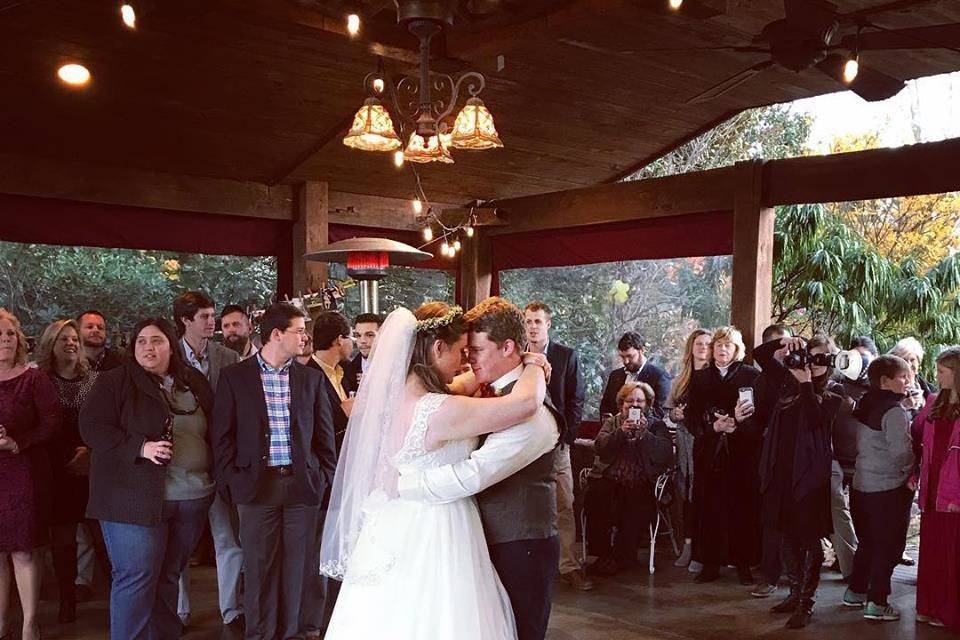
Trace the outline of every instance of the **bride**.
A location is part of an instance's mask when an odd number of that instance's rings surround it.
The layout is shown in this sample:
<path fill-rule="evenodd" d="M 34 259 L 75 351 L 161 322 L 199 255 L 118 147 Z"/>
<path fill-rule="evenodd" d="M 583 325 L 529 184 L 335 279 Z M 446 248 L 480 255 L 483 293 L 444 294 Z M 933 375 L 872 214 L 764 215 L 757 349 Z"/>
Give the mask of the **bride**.
<path fill-rule="evenodd" d="M 470 373 L 457 377 L 467 338 L 461 308 L 431 301 L 413 313 L 401 307 L 389 315 L 378 334 L 369 371 L 364 376 L 350 420 L 334 483 L 321 546 L 321 573 L 343 581 L 325 639 L 388 638 L 392 640 L 420 640 L 444 638 L 463 640 L 514 640 L 516 634 L 511 604 L 490 560 L 475 499 L 466 498 L 447 504 L 428 504 L 398 499 L 396 487 L 399 468 L 427 469 L 467 459 L 476 447 L 478 435 L 499 431 L 530 418 L 544 401 L 544 357 L 527 354 L 523 372 L 511 394 L 497 398 L 469 398 L 477 387 Z"/>

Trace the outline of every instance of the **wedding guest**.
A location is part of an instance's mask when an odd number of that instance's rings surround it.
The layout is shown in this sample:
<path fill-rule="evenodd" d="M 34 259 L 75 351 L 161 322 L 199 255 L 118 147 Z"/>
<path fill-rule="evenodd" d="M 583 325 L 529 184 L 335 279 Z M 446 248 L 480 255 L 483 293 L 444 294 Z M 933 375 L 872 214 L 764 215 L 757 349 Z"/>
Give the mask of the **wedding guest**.
<path fill-rule="evenodd" d="M 663 414 L 662 402 L 669 396 L 671 378 L 666 371 L 649 361 L 646 355 L 647 343 L 643 336 L 635 332 L 627 332 L 619 339 L 617 349 L 623 367 L 613 370 L 609 375 L 600 404 L 601 419 L 618 412 L 615 399 L 620 388 L 627 382 L 643 382 L 649 384 L 654 390 L 656 398 L 653 410 L 655 417 L 662 418 Z"/>
<path fill-rule="evenodd" d="M 332 479 L 336 462 L 331 406 L 323 388 L 323 375 L 294 361 L 306 342 L 305 314 L 291 305 L 280 303 L 272 305 L 263 313 L 260 328 L 263 347 L 255 356 L 224 370 L 217 394 L 212 433 L 219 489 L 239 510 L 241 538 L 244 542 L 244 609 L 246 617 L 246 639 L 302 638 L 306 630 L 306 621 L 301 615 L 305 581 L 317 574 L 312 547 L 320 504 Z M 263 415 L 267 417 L 267 438 L 264 434 Z"/>
<path fill-rule="evenodd" d="M 778 583 L 783 572 L 782 552 L 782 536 L 775 522 L 762 519 L 761 543 L 761 560 L 759 568 L 761 579 L 758 584 L 749 594 L 754 597 L 765 598 L 776 593 Z M 753 384 L 755 399 L 755 414 L 753 418 L 761 432 L 765 434 L 770 421 L 770 412 L 775 407 L 783 379 L 778 370 L 769 375 L 762 369 L 762 363 L 757 360 L 757 366 L 761 368 L 761 373 Z M 762 344 L 792 336 L 791 330 L 782 324 L 776 323 L 766 327 L 761 335 Z"/>
<path fill-rule="evenodd" d="M 231 304 L 224 307 L 221 311 L 220 317 L 223 336 L 223 345 L 239 353 L 241 359 L 249 358 L 257 352 L 259 348 L 252 336 L 253 327 L 249 316 L 243 307 L 235 304 Z"/>
<path fill-rule="evenodd" d="M 785 367 L 783 361 L 791 351 L 806 351 L 811 354 L 826 354 L 836 349 L 828 337 L 816 334 L 807 344 L 802 339 L 786 337 L 765 342 L 753 351 L 769 390 L 775 390 L 774 398 L 763 398 L 762 402 L 773 401 L 773 407 L 764 410 L 768 420 L 764 434 L 760 466 L 762 518 L 765 530 L 776 532 L 784 566 L 790 585 L 790 595 L 770 610 L 775 613 L 791 613 L 785 627 L 793 629 L 805 627 L 810 621 L 823 558 L 820 540 L 831 533 L 830 486 L 832 456 L 830 436 L 842 402 L 841 397 L 826 389 L 834 370 L 825 366 Z"/>
<path fill-rule="evenodd" d="M 557 491 L 557 523 L 560 541 L 560 574 L 562 579 L 575 589 L 586 591 L 594 588 L 593 582 L 587 578 L 577 557 L 576 526 L 574 507 L 574 484 L 571 460 L 571 448 L 579 432 L 582 416 L 585 388 L 577 351 L 550 338 L 553 311 L 545 302 L 533 301 L 524 308 L 524 317 L 528 351 L 545 354 L 552 368 L 552 374 L 547 387 L 555 407 L 565 417 L 567 428 L 563 446 L 558 449 L 555 458 L 554 478 Z"/>
<path fill-rule="evenodd" d="M 711 347 L 711 366 L 693 373 L 685 416 L 695 437 L 694 451 L 695 479 L 694 489 L 698 528 L 694 540 L 694 554 L 705 565 L 696 578 L 696 582 L 708 582 L 718 579 L 721 565 L 735 565 L 741 585 L 754 584 L 750 568 L 759 560 L 760 540 L 758 474 L 761 434 L 751 418 L 753 408 L 739 398 L 739 388 L 751 388 L 760 370 L 743 362 L 745 348 L 740 331 L 733 327 L 721 327 L 714 331 Z"/>
<path fill-rule="evenodd" d="M 58 320 L 47 326 L 40 339 L 35 356 L 39 369 L 47 374 L 56 388 L 62 419 L 60 432 L 48 447 L 53 475 L 53 507 L 51 521 L 51 549 L 60 597 L 58 619 L 62 624 L 76 621 L 76 592 L 74 584 L 77 576 L 77 526 L 84 521 L 89 492 L 89 449 L 80 437 L 78 422 L 79 412 L 99 373 L 92 370 L 82 351 L 78 324 L 73 320 Z"/>
<path fill-rule="evenodd" d="M 925 400 L 934 390 L 933 386 L 923 378 L 920 371 L 924 356 L 924 350 L 920 342 L 915 337 L 909 336 L 899 340 L 890 350 L 888 354 L 898 356 L 904 359 L 909 365 L 914 377 L 914 387 L 919 389 L 922 393 L 922 396 Z"/>
<path fill-rule="evenodd" d="M 241 360 L 240 352 L 217 343 L 213 339 L 216 323 L 214 302 L 202 293 L 194 291 L 182 294 L 175 299 L 173 305 L 173 315 L 180 341 L 178 345 L 186 363 L 200 372 L 207 378 L 214 392 L 217 387 L 220 373 L 224 368 Z M 243 560 L 243 554 L 239 537 L 239 524 L 235 506 L 214 495 L 208 518 L 216 560 L 220 616 L 226 626 L 243 627 L 243 605 L 240 594 Z M 184 624 L 188 622 L 191 614 L 190 573 L 188 566 L 181 574 L 179 586 L 178 612 Z"/>
<path fill-rule="evenodd" d="M 121 351 L 107 345 L 107 326 L 105 318 L 99 311 L 91 309 L 83 312 L 77 318 L 83 350 L 91 370 L 99 372 L 111 370 L 122 364 L 124 355 Z"/>
<path fill-rule="evenodd" d="M 313 354 L 314 354 L 312 333 L 311 322 L 308 320 L 306 324 L 306 332 L 304 344 L 299 354 L 295 358 L 298 363 L 313 368 L 320 368 L 313 360 Z"/>
<path fill-rule="evenodd" d="M 212 412 L 213 396 L 207 378 L 184 362 L 173 326 L 164 318 L 146 318 L 135 325 L 129 356 L 121 367 L 101 374 L 80 411 L 80 434 L 91 449 L 90 494 L 86 516 L 100 520 L 113 571 L 110 605 L 110 637 L 114 640 L 152 638 L 164 640 L 179 638 L 183 625 L 177 610 L 178 579 L 203 531 L 214 488 L 208 439 L 208 417 Z"/>
<path fill-rule="evenodd" d="M 650 409 L 654 404 L 654 391 L 647 383 L 626 383 L 616 395 L 621 411 L 606 419 L 595 440 L 596 458 L 591 470 L 586 499 L 587 531 L 590 554 L 599 557 L 591 569 L 600 575 L 613 575 L 621 569 L 635 566 L 638 546 L 656 511 L 655 480 L 673 463 L 673 450 L 668 429 L 664 422 L 653 417 Z M 631 417 L 631 408 L 642 415 Z M 611 545 L 611 533 L 615 526 L 616 534 Z"/>
<path fill-rule="evenodd" d="M 900 612 L 888 603 L 891 576 L 904 551 L 914 487 L 910 477 L 914 463 L 909 416 L 901 403 L 912 377 L 908 363 L 896 356 L 884 355 L 871 362 L 868 372 L 871 387 L 860 401 L 854 415 L 862 424 L 859 430 L 858 452 L 851 496 L 852 513 L 859 540 L 848 588 L 843 597 L 843 604 L 854 607 L 863 606 L 865 619 L 891 621 L 900 619 Z"/>
<path fill-rule="evenodd" d="M 383 320 L 379 315 L 371 313 L 362 313 L 357 316 L 354 322 L 353 336 L 358 352 L 344 367 L 343 386 L 348 395 L 358 392 L 361 376 L 368 370 L 370 364 L 369 357 L 376 337 Z"/>
<path fill-rule="evenodd" d="M 692 540 L 696 527 L 693 497 L 694 472 L 693 459 L 694 438 L 688 427 L 685 417 L 685 410 L 687 406 L 690 384 L 694 372 L 710 365 L 710 346 L 712 339 L 712 333 L 704 329 L 695 329 L 687 338 L 685 345 L 681 372 L 673 381 L 669 395 L 663 407 L 667 410 L 667 426 L 673 425 L 676 451 L 677 471 L 675 482 L 676 495 L 681 504 L 680 517 L 675 525 L 684 537 L 684 546 L 680 556 L 675 562 L 675 566 L 686 567 L 692 563 Z"/>
<path fill-rule="evenodd" d="M 60 420 L 56 390 L 46 374 L 27 363 L 27 342 L 19 321 L 12 313 L 0 307 L 0 489 L 0 605 L 0 638 L 12 637 L 11 590 L 16 584 L 22 611 L 22 640 L 40 640 L 38 609 L 42 571 L 42 548 L 48 541 L 50 470 L 46 445 L 56 437 Z"/>
<path fill-rule="evenodd" d="M 340 363 L 348 359 L 353 352 L 353 344 L 350 327 L 346 319 L 342 314 L 332 311 L 325 311 L 320 313 L 314 321 L 313 332 L 313 343 L 314 347 L 313 364 L 307 364 L 312 368 L 316 368 L 323 372 L 332 384 L 342 404 L 348 397 L 344 378 L 344 368 Z"/>
<path fill-rule="evenodd" d="M 919 504 L 921 508 L 920 553 L 917 587 L 916 622 L 926 622 L 934 626 L 945 626 L 960 632 L 960 346 L 946 348 L 936 359 L 937 382 L 941 391 L 931 395 L 923 411 L 914 421 L 912 426 L 914 447 L 919 463 Z"/>

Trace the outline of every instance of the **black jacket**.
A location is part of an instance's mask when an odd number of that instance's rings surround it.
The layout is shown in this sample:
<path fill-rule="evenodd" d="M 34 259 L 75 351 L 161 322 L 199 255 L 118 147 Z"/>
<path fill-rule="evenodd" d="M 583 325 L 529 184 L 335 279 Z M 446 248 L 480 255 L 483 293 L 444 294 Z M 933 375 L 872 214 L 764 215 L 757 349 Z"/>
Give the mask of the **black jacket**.
<path fill-rule="evenodd" d="M 335 447 L 338 459 L 341 450 L 348 422 L 348 417 L 343 410 L 341 404 L 340 397 L 337 393 L 333 384 L 314 359 L 311 358 L 305 366 L 310 369 L 314 369 L 321 372 L 323 379 L 323 385 L 324 391 L 329 399 L 332 409 L 335 439 Z M 344 387 L 346 387 L 346 372 L 344 378 Z"/>
<path fill-rule="evenodd" d="M 362 371 L 362 356 L 358 353 L 354 358 L 342 364 L 344 372 L 342 383 L 342 387 L 348 396 L 352 393 L 356 393 L 359 387 L 358 378 Z"/>
<path fill-rule="evenodd" d="M 582 416 L 585 391 L 585 386 L 577 353 L 572 349 L 562 344 L 550 341 L 547 350 L 547 358 L 552 368 L 551 380 L 547 387 L 553 403 L 559 413 L 563 415 L 566 425 L 566 433 L 565 440 L 566 444 L 572 444 L 578 434 Z"/>
<path fill-rule="evenodd" d="M 259 358 L 253 357 L 225 368 L 221 373 L 217 393 L 211 432 L 216 472 L 221 494 L 235 504 L 253 503 L 266 473 L 270 438 L 266 404 L 260 372 Z M 292 462 L 294 481 L 293 499 L 306 505 L 318 505 L 332 480 L 336 464 L 333 417 L 330 401 L 323 388 L 324 374 L 293 361 L 289 371 Z"/>
<path fill-rule="evenodd" d="M 166 473 L 166 468 L 140 457 L 144 442 L 157 440 L 170 413 L 159 379 L 147 372 L 131 358 L 120 366 L 100 374 L 80 412 L 79 425 L 81 437 L 91 448 L 90 493 L 86 514 L 88 518 L 147 526 L 159 524 L 161 519 Z M 208 422 L 207 438 L 209 443 L 213 396 L 210 385 L 202 373 L 186 366 L 186 383 L 197 398 Z"/>
<path fill-rule="evenodd" d="M 638 381 L 646 383 L 653 388 L 655 395 L 653 411 L 653 416 L 657 418 L 664 418 L 664 412 L 662 406 L 669 394 L 671 383 L 671 376 L 663 369 L 648 360 L 639 373 Z M 605 387 L 600 405 L 601 420 L 608 415 L 619 413 L 620 409 L 616 402 L 616 396 L 625 383 L 627 374 L 623 366 L 611 372 Z"/>

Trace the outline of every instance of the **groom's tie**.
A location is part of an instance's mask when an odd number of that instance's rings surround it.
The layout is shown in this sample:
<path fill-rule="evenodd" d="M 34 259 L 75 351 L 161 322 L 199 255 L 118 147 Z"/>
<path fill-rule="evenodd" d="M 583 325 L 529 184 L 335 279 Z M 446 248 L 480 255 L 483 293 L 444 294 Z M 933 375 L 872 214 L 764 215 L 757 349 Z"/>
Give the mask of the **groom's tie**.
<path fill-rule="evenodd" d="M 482 384 L 480 387 L 480 398 L 487 398 L 498 397 L 498 394 L 491 384 Z"/>

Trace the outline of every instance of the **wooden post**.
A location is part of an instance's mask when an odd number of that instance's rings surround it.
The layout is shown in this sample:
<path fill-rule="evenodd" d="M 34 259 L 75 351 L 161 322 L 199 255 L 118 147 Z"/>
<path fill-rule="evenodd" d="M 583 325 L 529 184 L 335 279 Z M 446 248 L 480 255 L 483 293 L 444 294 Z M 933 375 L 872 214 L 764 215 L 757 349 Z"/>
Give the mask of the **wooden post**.
<path fill-rule="evenodd" d="M 327 281 L 328 270 L 325 262 L 308 261 L 303 258 L 304 254 L 327 247 L 329 228 L 328 197 L 328 186 L 327 182 L 307 181 L 298 186 L 297 193 L 297 217 L 293 229 L 293 295 L 310 290 L 320 290 Z"/>
<path fill-rule="evenodd" d="M 731 316 L 732 324 L 741 330 L 748 352 L 759 343 L 762 331 L 771 319 L 771 309 L 773 270 L 773 238 L 775 214 L 772 208 L 762 206 L 762 161 L 754 160 L 735 164 L 734 215 L 734 235 Z"/>
<path fill-rule="evenodd" d="M 490 296 L 492 281 L 492 255 L 490 239 L 486 230 L 482 228 L 476 228 L 474 238 L 464 239 L 461 255 L 461 268 L 460 285 L 457 297 L 460 305 L 466 310 L 474 306 L 481 301 Z"/>

